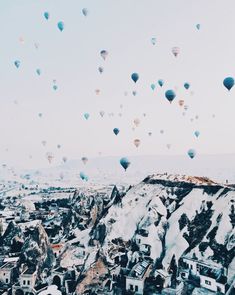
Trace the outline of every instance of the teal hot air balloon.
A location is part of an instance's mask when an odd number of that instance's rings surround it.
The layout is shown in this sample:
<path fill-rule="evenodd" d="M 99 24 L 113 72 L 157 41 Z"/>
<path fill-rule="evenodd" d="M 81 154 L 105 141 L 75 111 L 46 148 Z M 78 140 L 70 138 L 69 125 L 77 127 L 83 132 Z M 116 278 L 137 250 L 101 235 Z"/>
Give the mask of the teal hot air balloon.
<path fill-rule="evenodd" d="M 49 12 L 44 12 L 44 17 L 47 21 L 50 17 L 50 16 Z"/>
<path fill-rule="evenodd" d="M 84 113 L 84 117 L 87 121 L 88 120 L 90 115 L 88 114 L 90 113 Z"/>
<path fill-rule="evenodd" d="M 119 134 L 120 130 L 118 128 L 114 128 L 113 131 L 114 134 L 117 135 Z"/>
<path fill-rule="evenodd" d="M 168 90 L 165 92 L 165 96 L 170 103 L 173 101 L 176 96 L 175 92 L 172 90 Z"/>
<path fill-rule="evenodd" d="M 56 91 L 58 88 L 58 86 L 57 85 L 53 85 L 53 89 Z"/>
<path fill-rule="evenodd" d="M 197 138 L 199 137 L 200 133 L 197 129 L 194 133 Z"/>
<path fill-rule="evenodd" d="M 38 74 L 40 77 L 41 73 L 41 70 L 40 69 L 36 69 L 37 76 Z"/>
<path fill-rule="evenodd" d="M 184 87 L 187 91 L 190 87 L 190 84 L 187 82 L 184 83 Z"/>
<path fill-rule="evenodd" d="M 139 74 L 137 73 L 132 73 L 131 78 L 135 83 L 139 80 Z"/>
<path fill-rule="evenodd" d="M 164 84 L 164 81 L 161 79 L 160 80 L 159 78 L 158 83 L 161 88 Z"/>
<path fill-rule="evenodd" d="M 228 90 L 230 91 L 231 89 L 234 85 L 234 78 L 232 77 L 226 77 L 223 82 L 223 84 L 227 89 Z"/>
<path fill-rule="evenodd" d="M 14 64 L 16 67 L 17 68 L 21 67 L 20 66 L 20 61 L 18 60 L 17 59 L 14 63 Z"/>
<path fill-rule="evenodd" d="M 88 14 L 88 9 L 87 8 L 83 8 L 82 10 L 82 14 L 85 16 L 89 15 Z"/>
<path fill-rule="evenodd" d="M 154 92 L 156 86 L 154 85 L 156 84 L 151 84 L 151 88 Z"/>
<path fill-rule="evenodd" d="M 64 22 L 63 21 L 59 21 L 57 25 L 58 29 L 62 32 L 64 29 Z"/>
<path fill-rule="evenodd" d="M 193 149 L 189 149 L 188 152 L 188 156 L 192 159 L 195 157 L 196 153 L 197 152 Z"/>
<path fill-rule="evenodd" d="M 151 40 L 152 45 L 155 45 L 156 43 L 156 38 L 154 37 L 152 37 Z"/>
<path fill-rule="evenodd" d="M 129 166 L 130 165 L 130 161 L 125 157 L 124 157 L 120 159 L 120 163 L 121 165 L 125 170 L 126 172 L 126 170 Z"/>
<path fill-rule="evenodd" d="M 201 26 L 200 24 L 196 24 L 196 27 L 199 31 Z"/>
<path fill-rule="evenodd" d="M 88 181 L 89 178 L 88 177 L 84 172 L 80 172 L 80 174 L 79 174 L 81 179 L 84 181 Z"/>

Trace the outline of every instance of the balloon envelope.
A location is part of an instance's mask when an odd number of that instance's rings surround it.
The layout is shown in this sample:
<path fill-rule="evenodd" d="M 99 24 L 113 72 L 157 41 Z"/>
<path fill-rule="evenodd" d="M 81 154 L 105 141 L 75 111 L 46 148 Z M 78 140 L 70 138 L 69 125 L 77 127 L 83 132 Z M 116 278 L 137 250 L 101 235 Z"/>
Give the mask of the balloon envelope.
<path fill-rule="evenodd" d="M 176 96 L 175 92 L 172 90 L 168 90 L 165 92 L 165 96 L 170 103 L 173 101 Z"/>
<path fill-rule="evenodd" d="M 104 50 L 101 50 L 100 54 L 103 59 L 105 60 L 106 59 L 108 55 L 108 51 Z"/>
<path fill-rule="evenodd" d="M 125 170 L 126 172 L 126 170 L 129 166 L 130 165 L 130 161 L 125 157 L 124 157 L 120 159 L 120 163 L 121 165 Z"/>
<path fill-rule="evenodd" d="M 159 86 L 162 87 L 164 83 L 165 82 L 161 79 L 159 79 L 158 82 Z"/>
<path fill-rule="evenodd" d="M 58 22 L 57 26 L 60 31 L 62 32 L 64 29 L 64 24 L 61 20 L 60 22 Z"/>
<path fill-rule="evenodd" d="M 198 130 L 194 132 L 195 136 L 198 137 L 199 137 L 200 133 Z"/>
<path fill-rule="evenodd" d="M 84 117 L 87 121 L 90 115 L 89 114 L 89 113 L 85 113 L 84 116 Z"/>
<path fill-rule="evenodd" d="M 49 12 L 44 12 L 44 16 L 46 20 L 48 20 L 50 16 Z"/>
<path fill-rule="evenodd" d="M 82 11 L 83 15 L 86 16 L 88 15 L 88 9 L 87 8 L 83 8 Z"/>
<path fill-rule="evenodd" d="M 193 149 L 189 149 L 188 152 L 188 156 L 192 159 L 195 157 L 196 153 L 197 152 Z"/>
<path fill-rule="evenodd" d="M 114 128 L 113 131 L 114 134 L 117 135 L 119 135 L 117 134 L 121 131 L 117 128 Z"/>
<path fill-rule="evenodd" d="M 137 82 L 139 78 L 139 74 L 137 73 L 132 73 L 131 78 L 135 83 Z"/>
<path fill-rule="evenodd" d="M 234 85 L 234 78 L 232 77 L 228 77 L 224 79 L 223 84 L 230 92 L 231 89 Z"/>
<path fill-rule="evenodd" d="M 155 45 L 156 43 L 156 38 L 154 36 L 152 39 L 151 37 L 151 41 L 152 45 Z"/>
<path fill-rule="evenodd" d="M 190 84 L 187 82 L 185 84 L 184 82 L 184 87 L 187 91 L 190 87 Z"/>
<path fill-rule="evenodd" d="M 18 60 L 17 59 L 14 63 L 17 69 L 18 68 L 20 67 L 20 61 Z"/>

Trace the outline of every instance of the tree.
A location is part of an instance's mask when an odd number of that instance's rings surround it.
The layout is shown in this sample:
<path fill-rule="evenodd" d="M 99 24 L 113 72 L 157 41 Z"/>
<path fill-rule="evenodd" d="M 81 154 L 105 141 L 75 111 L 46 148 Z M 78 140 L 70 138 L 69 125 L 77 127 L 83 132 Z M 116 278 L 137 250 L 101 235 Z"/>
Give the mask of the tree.
<path fill-rule="evenodd" d="M 179 225 L 180 232 L 189 222 L 189 220 L 186 214 L 184 213 L 183 213 L 178 221 Z"/>
<path fill-rule="evenodd" d="M 176 283 L 177 273 L 177 269 L 178 269 L 176 260 L 175 255 L 173 255 L 171 260 L 170 265 L 168 270 L 171 275 L 172 273 L 171 280 L 171 286 L 172 288 L 176 288 Z"/>

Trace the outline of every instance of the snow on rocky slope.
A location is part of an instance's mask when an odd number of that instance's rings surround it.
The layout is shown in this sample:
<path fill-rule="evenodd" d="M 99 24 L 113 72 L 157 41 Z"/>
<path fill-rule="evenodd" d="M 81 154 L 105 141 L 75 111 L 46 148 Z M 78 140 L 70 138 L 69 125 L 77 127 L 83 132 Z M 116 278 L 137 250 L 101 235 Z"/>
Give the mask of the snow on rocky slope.
<path fill-rule="evenodd" d="M 214 182 L 207 178 L 199 177 L 192 177 L 181 175 L 156 174 L 148 177 L 139 184 L 132 187 L 123 198 L 121 203 L 112 206 L 104 217 L 100 222 L 106 225 L 106 236 L 103 247 L 104 251 L 107 255 L 107 258 L 111 263 L 114 258 L 110 253 L 110 248 L 115 245 L 114 239 L 120 239 L 126 243 L 133 240 L 142 250 L 145 244 L 151 247 L 150 257 L 155 261 L 160 258 L 163 267 L 167 268 L 173 255 L 178 259 L 184 254 L 192 255 L 193 253 L 200 259 L 215 261 L 226 267 L 234 268 L 232 260 L 235 254 L 235 229 L 231 217 L 232 206 L 235 205 L 235 189 L 231 186 L 227 186 Z M 224 254 L 226 259 L 219 257 Z"/>

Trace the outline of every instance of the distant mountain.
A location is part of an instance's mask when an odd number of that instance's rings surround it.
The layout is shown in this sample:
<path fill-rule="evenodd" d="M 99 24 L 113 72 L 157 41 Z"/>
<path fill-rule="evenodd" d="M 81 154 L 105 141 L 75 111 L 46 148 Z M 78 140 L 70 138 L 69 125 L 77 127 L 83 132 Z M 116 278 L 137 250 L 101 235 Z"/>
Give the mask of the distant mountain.
<path fill-rule="evenodd" d="M 61 165 L 38 170 L 28 170 L 20 174 L 27 178 L 28 176 L 32 179 L 43 181 L 57 180 L 64 181 L 78 182 L 82 183 L 79 176 L 80 171 L 84 171 L 89 176 L 89 181 L 99 183 L 115 183 L 119 182 L 136 183 L 142 180 L 146 175 L 156 173 L 154 172 L 163 173 L 167 172 L 175 174 L 175 173 L 191 175 L 197 175 L 209 177 L 216 180 L 216 181 L 225 183 L 227 179 L 229 183 L 235 183 L 235 154 L 215 155 L 202 155 L 198 154 L 194 159 L 190 159 L 187 155 L 183 156 L 168 155 L 156 156 L 152 155 L 146 156 L 139 156 L 129 157 L 131 164 L 126 173 L 119 163 L 120 157 L 108 157 L 90 158 L 86 165 L 83 164 L 81 160 L 69 160 L 64 164 Z M 2 175 L 2 177 L 6 179 L 8 175 Z"/>

